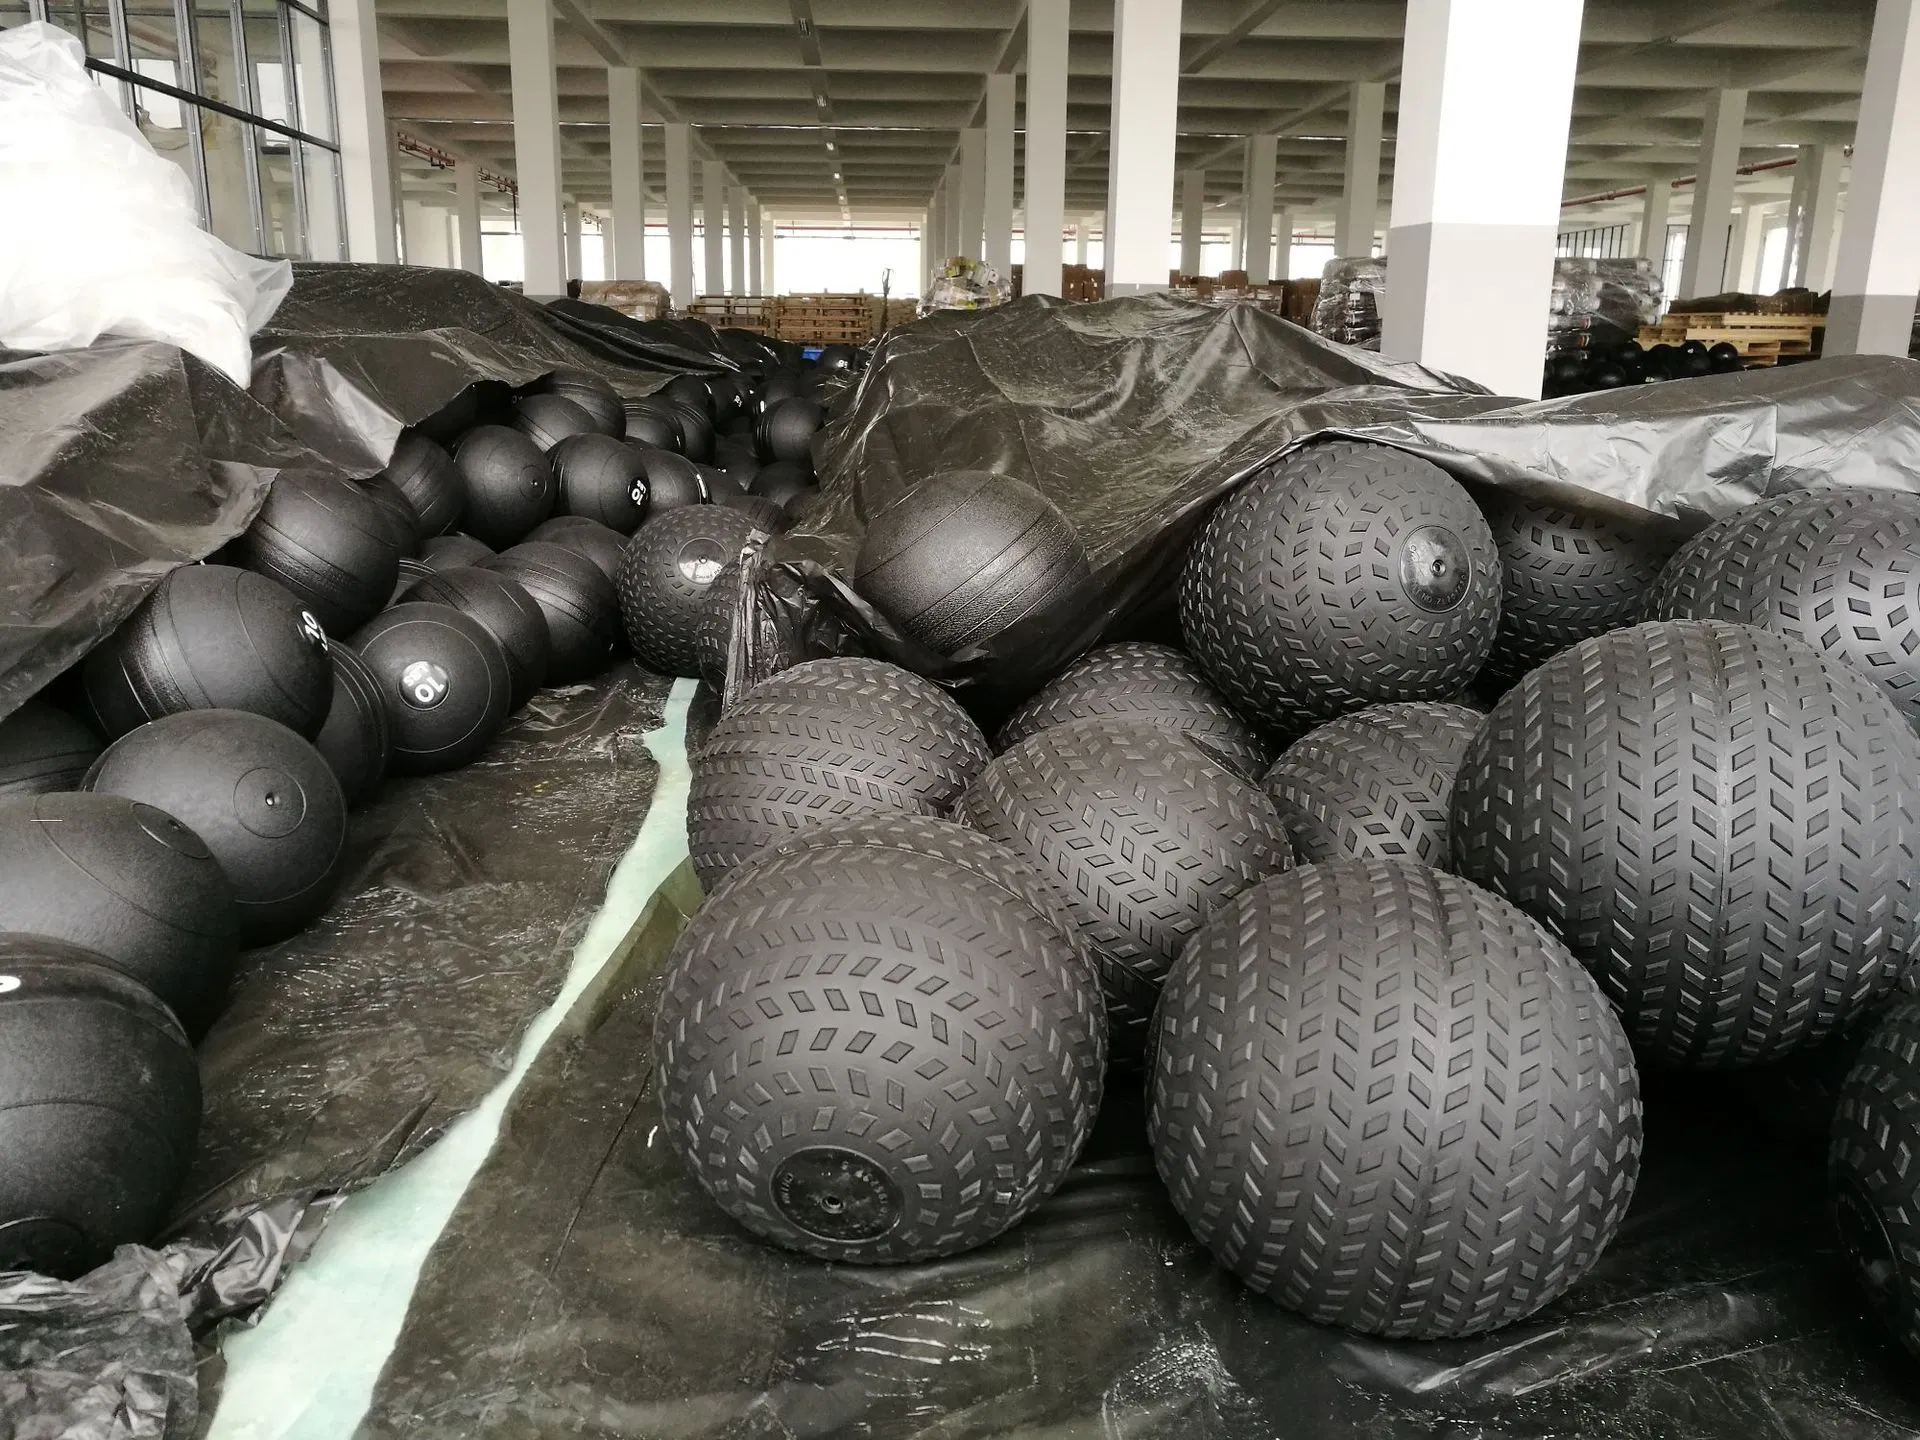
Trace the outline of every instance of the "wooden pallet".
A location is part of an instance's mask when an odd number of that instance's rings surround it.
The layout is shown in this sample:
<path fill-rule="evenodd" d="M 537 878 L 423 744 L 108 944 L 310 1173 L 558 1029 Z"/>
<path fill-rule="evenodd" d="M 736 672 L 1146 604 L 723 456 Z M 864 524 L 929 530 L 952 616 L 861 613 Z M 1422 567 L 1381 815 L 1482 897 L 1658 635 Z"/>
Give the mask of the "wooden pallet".
<path fill-rule="evenodd" d="M 1764 366 L 1775 364 L 1781 356 L 1812 354 L 1814 331 L 1827 323 L 1824 315 L 1780 315 L 1740 312 L 1723 313 L 1668 313 L 1658 324 L 1641 328 L 1637 336 L 1643 347 L 1658 344 L 1678 345 L 1694 339 L 1710 347 L 1722 343 L 1732 344 L 1749 365 Z"/>
<path fill-rule="evenodd" d="M 773 302 L 772 319 L 773 333 L 780 338 L 803 343 L 863 345 L 873 338 L 885 319 L 877 297 L 863 294 L 827 294 L 780 297 Z"/>

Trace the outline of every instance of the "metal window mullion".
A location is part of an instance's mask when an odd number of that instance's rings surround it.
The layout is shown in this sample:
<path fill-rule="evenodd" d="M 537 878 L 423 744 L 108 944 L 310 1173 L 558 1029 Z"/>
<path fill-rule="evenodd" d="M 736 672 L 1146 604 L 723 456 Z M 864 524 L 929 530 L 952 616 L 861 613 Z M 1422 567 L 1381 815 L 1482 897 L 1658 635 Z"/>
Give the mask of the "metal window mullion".
<path fill-rule="evenodd" d="M 338 145 L 340 121 L 334 77 L 334 59 L 331 47 L 331 26 L 325 14 L 325 0 L 315 0 L 321 8 L 321 46 L 324 68 L 329 127 L 334 133 L 334 159 L 332 169 L 335 188 L 335 213 L 339 218 L 336 228 L 336 260 L 347 259 L 346 210 L 344 165 Z"/>
<path fill-rule="evenodd" d="M 176 35 L 176 55 L 181 89 L 198 94 L 201 90 L 197 21 L 192 0 L 173 0 Z M 196 200 L 203 226 L 211 232 L 213 228 L 212 203 L 204 150 L 204 135 L 199 107 L 181 102 L 181 111 L 188 133 L 190 165 Z"/>
<path fill-rule="evenodd" d="M 248 198 L 255 241 L 254 253 L 264 255 L 268 249 L 264 207 L 259 172 L 257 133 L 252 123 L 243 123 L 240 132 Z M 250 51 L 247 39 L 244 0 L 228 0 L 233 51 L 237 65 L 238 107 L 250 115 L 259 114 L 253 93 Z"/>
<path fill-rule="evenodd" d="M 277 9 L 282 52 L 283 82 L 289 127 L 298 131 L 306 129 L 300 104 L 299 72 L 288 0 L 280 0 Z M 311 259 L 305 190 L 304 146 L 297 141 L 289 141 L 294 223 L 297 234 L 288 250 Z"/>

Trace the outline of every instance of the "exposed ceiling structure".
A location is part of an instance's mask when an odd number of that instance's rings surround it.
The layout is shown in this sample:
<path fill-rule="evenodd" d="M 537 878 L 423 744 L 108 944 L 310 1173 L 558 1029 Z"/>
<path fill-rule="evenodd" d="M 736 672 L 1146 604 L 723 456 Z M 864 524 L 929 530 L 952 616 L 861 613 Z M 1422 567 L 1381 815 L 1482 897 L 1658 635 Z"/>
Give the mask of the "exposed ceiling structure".
<path fill-rule="evenodd" d="M 1024 66 L 1026 0 L 555 0 L 565 190 L 585 205 L 603 208 L 610 197 L 606 66 L 625 62 L 646 72 L 646 188 L 657 200 L 665 187 L 660 121 L 693 123 L 701 154 L 716 157 L 779 219 L 888 224 L 918 216 L 956 151 L 961 129 L 984 123 L 985 76 Z M 1571 198 L 1693 173 L 1708 94 L 1724 86 L 1749 90 L 1743 161 L 1766 162 L 1793 145 L 1852 141 L 1873 0 L 1587 0 L 1566 183 Z M 1177 163 L 1206 169 L 1209 205 L 1237 204 L 1247 134 L 1279 133 L 1279 201 L 1311 219 L 1329 215 L 1342 183 L 1348 90 L 1355 81 L 1389 81 L 1382 198 L 1390 194 L 1395 93 L 1404 24 L 1404 0 L 1185 0 Z M 511 176 L 513 151 L 506 0 L 377 0 L 387 116 L 403 133 Z M 1074 0 L 1068 105 L 1067 216 L 1098 215 L 1105 203 L 1112 24 L 1111 0 Z M 408 188 L 447 187 L 447 175 L 405 159 Z M 1568 211 L 1568 223 L 1602 223 L 1638 202 Z M 1755 177 L 1751 190 L 1784 193 L 1790 173 Z"/>

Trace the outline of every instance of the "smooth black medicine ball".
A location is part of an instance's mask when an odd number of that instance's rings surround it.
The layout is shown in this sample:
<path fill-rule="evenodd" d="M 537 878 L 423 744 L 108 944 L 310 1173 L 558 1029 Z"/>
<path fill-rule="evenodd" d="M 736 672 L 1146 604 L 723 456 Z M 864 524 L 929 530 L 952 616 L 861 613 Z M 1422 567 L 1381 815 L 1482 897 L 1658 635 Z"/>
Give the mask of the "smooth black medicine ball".
<path fill-rule="evenodd" d="M 604 434 L 574 436 L 555 447 L 548 455 L 558 486 L 558 509 L 563 513 L 593 519 L 623 534 L 631 534 L 641 523 L 648 494 L 646 484 L 646 461 L 636 448 Z"/>
<path fill-rule="evenodd" d="M 801 377 L 793 370 L 778 370 L 766 377 L 760 388 L 757 409 L 762 414 L 786 400 L 798 396 L 801 392 L 802 384 Z"/>
<path fill-rule="evenodd" d="M 551 643 L 548 673 L 549 683 L 568 684 L 592 678 L 611 661 L 619 635 L 620 617 L 619 595 L 615 586 L 592 561 L 564 547 L 544 542 L 525 542 L 486 562 L 480 567 L 510 579 L 525 589 L 546 617 Z"/>
<path fill-rule="evenodd" d="M 715 440 L 715 431 L 710 415 L 706 409 L 676 399 L 674 403 L 674 414 L 681 431 L 682 441 L 679 451 L 692 461 L 705 462 L 711 459 Z"/>
<path fill-rule="evenodd" d="M 394 737 L 393 768 L 403 773 L 426 774 L 457 768 L 477 757 L 499 732 L 511 708 L 511 674 L 504 648 L 478 621 L 445 604 L 409 601 L 385 611 L 355 637 L 354 643 L 379 685 Z"/>
<path fill-rule="evenodd" d="M 780 534 L 791 528 L 792 521 L 782 506 L 767 497 L 741 492 L 720 497 L 718 503 L 746 515 L 756 527 L 770 534 Z"/>
<path fill-rule="evenodd" d="M 1714 367 L 1708 347 L 1700 340 L 1688 340 L 1678 347 L 1673 360 L 1673 372 L 1676 378 L 1693 378 L 1713 373 Z"/>
<path fill-rule="evenodd" d="M 418 513 L 411 502 L 385 474 L 380 473 L 359 482 L 359 486 L 378 506 L 392 544 L 402 556 L 410 556 L 415 553 L 424 534 Z"/>
<path fill-rule="evenodd" d="M 813 437 L 823 425 L 824 411 L 816 401 L 803 397 L 796 397 L 781 402 L 765 411 L 758 422 L 755 434 L 756 445 L 761 456 L 768 461 L 799 461 L 809 457 Z"/>
<path fill-rule="evenodd" d="M 598 432 L 617 439 L 625 435 L 625 413 L 622 399 L 612 385 L 588 371 L 563 368 L 555 371 L 534 386 L 534 393 L 558 396 L 575 404 L 589 416 Z"/>
<path fill-rule="evenodd" d="M 115 739 L 145 722 L 182 710 L 249 710 L 310 737 L 318 733 L 331 703 L 332 679 L 325 633 L 318 619 L 281 585 L 251 572 L 223 566 L 201 565 L 175 569 L 121 627 L 96 648 L 82 666 L 81 683 L 89 718 L 102 736 Z"/>
<path fill-rule="evenodd" d="M 527 437 L 543 454 L 571 436 L 599 432 L 592 415 L 570 398 L 549 394 L 531 394 L 516 401 L 513 408 L 512 427 Z"/>
<path fill-rule="evenodd" d="M 810 471 L 802 462 L 776 461 L 760 468 L 749 487 L 750 493 L 773 501 L 792 515 L 796 507 L 816 493 L 817 487 L 813 484 Z"/>
<path fill-rule="evenodd" d="M 540 447 L 516 429 L 488 425 L 471 430 L 457 445 L 453 455 L 466 487 L 469 502 L 465 522 L 467 532 L 495 550 L 511 547 L 553 512 L 555 487 L 552 469 Z"/>
<path fill-rule="evenodd" d="M 500 644 L 508 663 L 511 709 L 517 711 L 548 680 L 551 642 L 547 618 L 532 596 L 515 579 L 489 568 L 497 557 L 490 557 L 481 565 L 450 570 L 421 583 L 409 594 L 409 601 L 448 605 L 475 620 Z"/>
<path fill-rule="evenodd" d="M 616 583 L 628 538 L 596 521 L 580 516 L 566 515 L 556 517 L 544 523 L 528 536 L 528 541 L 549 542 L 573 551 L 592 561 L 609 580 Z"/>
<path fill-rule="evenodd" d="M 474 565 L 496 553 L 493 548 L 472 536 L 463 533 L 433 537 L 423 544 L 418 560 L 429 570 L 438 573 L 451 569 Z"/>
<path fill-rule="evenodd" d="M 705 378 L 710 398 L 710 408 L 716 429 L 723 429 L 742 413 L 743 398 L 733 376 L 727 375 L 717 375 Z"/>
<path fill-rule="evenodd" d="M 661 674 L 695 677 L 699 674 L 699 636 L 711 601 L 714 583 L 728 564 L 735 561 L 756 532 L 750 518 L 726 507 L 703 505 L 675 509 L 644 524 L 629 543 L 617 583 L 625 630 L 636 657 L 647 667 Z"/>
<path fill-rule="evenodd" d="M 237 902 L 243 943 L 263 944 L 292 935 L 324 911 L 333 894 L 346 858 L 346 801 L 337 779 L 314 747 L 286 727 L 259 716 L 231 710 L 207 710 L 168 716 L 144 726 L 115 742 L 89 772 L 85 786 L 95 793 L 122 795 L 165 811 L 197 834 L 225 870 Z"/>
<path fill-rule="evenodd" d="M 456 529 L 466 509 L 466 490 L 450 454 L 440 445 L 418 433 L 403 434 L 383 475 L 411 504 L 417 518 L 417 530 L 422 537 L 440 536 Z"/>
<path fill-rule="evenodd" d="M 383 781 L 391 758 L 392 740 L 385 709 L 376 680 L 355 651 L 346 642 L 336 641 L 329 648 L 334 671 L 334 698 L 327 720 L 314 744 L 338 781 L 350 809 L 370 800 Z"/>
<path fill-rule="evenodd" d="M 1022 619 L 1045 612 L 1091 574 L 1088 555 L 1069 522 L 1039 491 L 1011 477 L 980 471 L 955 471 L 925 479 L 871 519 L 855 560 L 854 588 L 913 638 L 943 654 L 951 654 L 996 635 Z"/>
<path fill-rule="evenodd" d="M 388 601 L 389 604 L 396 603 L 419 581 L 435 573 L 433 568 L 415 557 L 403 557 L 399 563 L 397 579 Z"/>
<path fill-rule="evenodd" d="M 502 382 L 482 381 L 465 387 L 442 406 L 417 424 L 416 431 L 444 446 L 449 445 L 462 433 L 483 421 L 488 410 L 496 406 L 499 392 L 507 390 Z"/>
<path fill-rule="evenodd" d="M 712 407 L 712 393 L 703 377 L 691 375 L 681 375 L 672 380 L 658 393 L 672 402 L 695 409 L 711 423 L 713 418 Z"/>
<path fill-rule="evenodd" d="M 168 812 L 114 794 L 64 793 L 0 802 L 0 931 L 40 936 L 96 951 L 113 967 L 145 986 L 170 1008 L 192 1038 L 204 1034 L 220 1010 L 233 969 L 240 927 L 233 889 L 223 869 L 202 839 Z"/>
<path fill-rule="evenodd" d="M 401 557 L 379 503 L 364 490 L 343 479 L 321 474 L 284 473 L 273 482 L 261 512 L 228 552 L 238 565 L 280 583 L 317 617 L 330 636 L 350 633 L 385 606 L 395 589 Z"/>
<path fill-rule="evenodd" d="M 36 937 L 0 934 L 0 1156 L 0 1271 L 28 1270 L 70 1280 L 105 1262 L 119 1245 L 154 1241 L 193 1156 L 199 1128 L 201 1097 L 197 1064 L 186 1035 L 159 999 L 87 950 Z"/>
<path fill-rule="evenodd" d="M 680 425 L 675 410 L 669 402 L 656 398 L 628 401 L 624 405 L 625 439 L 637 445 L 679 452 L 683 443 Z"/>
<path fill-rule="evenodd" d="M 1740 350 L 1729 342 L 1719 342 L 1708 349 L 1708 358 L 1714 373 L 1728 373 L 1742 369 L 1743 361 Z"/>
<path fill-rule="evenodd" d="M 826 344 L 816 362 L 817 367 L 823 372 L 842 372 L 855 369 L 860 354 L 856 347 L 842 343 Z"/>
<path fill-rule="evenodd" d="M 44 701 L 30 700 L 0 722 L 0 799 L 74 790 L 103 747 L 98 737 L 80 720 Z"/>
<path fill-rule="evenodd" d="M 1665 343 L 1657 343 L 1646 350 L 1644 358 L 1646 374 L 1652 378 L 1661 379 L 1670 378 L 1678 372 L 1674 369 L 1677 352 L 1676 347 Z"/>
<path fill-rule="evenodd" d="M 645 493 L 641 503 L 644 519 L 651 519 L 667 511 L 688 506 L 712 503 L 706 468 L 683 456 L 662 450 L 640 450 Z"/>

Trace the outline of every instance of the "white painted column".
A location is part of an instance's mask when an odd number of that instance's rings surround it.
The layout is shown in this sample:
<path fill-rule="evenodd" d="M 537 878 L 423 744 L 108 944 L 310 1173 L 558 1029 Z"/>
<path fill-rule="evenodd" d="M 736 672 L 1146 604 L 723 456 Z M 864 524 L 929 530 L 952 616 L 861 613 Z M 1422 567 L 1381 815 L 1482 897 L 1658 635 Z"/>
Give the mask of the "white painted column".
<path fill-rule="evenodd" d="M 748 212 L 748 253 L 749 277 L 748 294 L 755 296 L 765 296 L 764 281 L 765 265 L 763 232 L 764 228 L 764 209 L 758 202 L 749 197 Z"/>
<path fill-rule="evenodd" d="M 1709 94 L 1703 125 L 1703 142 L 1697 169 L 1687 243 L 1680 284 L 1681 299 L 1718 294 L 1726 288 L 1734 192 L 1747 99 L 1746 89 L 1720 89 Z"/>
<path fill-rule="evenodd" d="M 1180 0 L 1114 0 L 1109 176 L 1104 244 L 1107 297 L 1161 290 L 1167 286 L 1166 256 L 1175 168 L 1182 8 Z"/>
<path fill-rule="evenodd" d="M 447 252 L 447 218 L 444 208 L 409 199 L 403 206 L 408 263 L 417 266 L 446 267 L 451 262 Z"/>
<path fill-rule="evenodd" d="M 694 223 L 692 193 L 691 149 L 691 126 L 683 123 L 669 123 L 664 126 L 664 140 L 670 259 L 670 285 L 672 304 L 683 312 L 695 297 L 693 250 Z"/>
<path fill-rule="evenodd" d="M 986 132 L 982 129 L 973 128 L 961 131 L 958 224 L 955 254 L 978 260 L 984 259 L 984 212 L 986 169 Z"/>
<path fill-rule="evenodd" d="M 582 240 L 584 223 L 579 202 L 571 197 L 564 197 L 562 210 L 565 226 L 565 249 L 568 280 L 578 280 L 583 278 Z"/>
<path fill-rule="evenodd" d="M 1277 137 L 1273 135 L 1255 135 L 1248 138 L 1247 186 L 1242 223 L 1246 246 L 1245 266 L 1250 284 L 1267 284 L 1273 274 L 1272 264 L 1275 180 Z"/>
<path fill-rule="evenodd" d="M 945 212 L 948 202 L 944 184 L 936 187 L 929 204 L 921 248 L 923 286 L 930 286 L 937 270 L 944 262 L 941 252 L 945 237 L 947 224 Z"/>
<path fill-rule="evenodd" d="M 645 221 L 644 158 L 642 134 L 641 71 L 630 67 L 610 67 L 607 72 L 609 96 L 612 234 L 606 253 L 606 272 L 609 279 L 638 280 L 646 278 L 644 251 Z"/>
<path fill-rule="evenodd" d="M 461 268 L 478 275 L 484 275 L 481 209 L 481 184 L 478 165 L 473 160 L 459 160 L 455 167 L 459 263 Z"/>
<path fill-rule="evenodd" d="M 770 296 L 779 294 L 775 265 L 776 253 L 776 221 L 769 214 L 764 220 L 762 247 L 762 293 Z"/>
<path fill-rule="evenodd" d="M 1732 233 L 1725 283 L 1729 290 L 1742 293 L 1752 293 L 1759 289 L 1759 257 L 1767 222 L 1766 207 L 1760 203 L 1751 202 L 1738 209 Z"/>
<path fill-rule="evenodd" d="M 528 297 L 543 299 L 565 295 L 566 272 L 561 220 L 561 158 L 555 58 L 554 18 L 550 0 L 507 0 L 515 165 L 524 256 L 524 291 Z"/>
<path fill-rule="evenodd" d="M 1086 217 L 1080 217 L 1075 226 L 1074 264 L 1084 269 L 1088 264 L 1091 223 Z"/>
<path fill-rule="evenodd" d="M 336 0 L 328 9 L 345 208 L 347 259 L 363 263 L 394 263 L 398 260 L 389 128 L 385 117 L 374 0 Z"/>
<path fill-rule="evenodd" d="M 1387 251 L 1393 261 L 1383 303 L 1382 353 L 1460 374 L 1505 395 L 1539 396 L 1582 14 L 1582 0 L 1409 0 L 1404 44 L 1394 185 Z"/>
<path fill-rule="evenodd" d="M 1184 276 L 1195 276 L 1200 273 L 1206 178 L 1204 170 L 1187 170 L 1181 177 L 1180 273 Z"/>
<path fill-rule="evenodd" d="M 1362 257 L 1371 255 L 1379 210 L 1379 187 L 1386 84 L 1368 82 L 1352 85 L 1349 98 L 1349 124 L 1345 155 L 1345 181 L 1335 220 L 1335 251 L 1337 257 Z M 1524 56 L 1510 56 L 1514 63 L 1524 64 Z M 1404 78 L 1401 111 L 1405 111 Z M 1414 0 L 1417 5 L 1429 0 Z"/>
<path fill-rule="evenodd" d="M 1826 354 L 1907 354 L 1920 286 L 1920 97 L 1920 0 L 1878 0 L 1861 100 L 1849 183 L 1846 222 L 1840 234 L 1825 348 Z"/>
<path fill-rule="evenodd" d="M 729 225 L 730 259 L 728 295 L 739 296 L 747 294 L 746 245 L 746 187 L 736 184 L 729 191 Z"/>
<path fill-rule="evenodd" d="M 702 279 L 702 293 L 708 295 L 722 295 L 726 293 L 725 272 L 725 210 L 726 172 L 723 162 L 715 158 L 702 161 L 702 207 L 704 230 L 704 273 Z"/>
<path fill-rule="evenodd" d="M 1818 291 L 1829 289 L 1839 226 L 1840 178 L 1847 161 L 1842 146 L 1806 147 L 1812 151 L 1811 168 L 1808 177 L 1806 207 L 1794 239 L 1794 284 Z"/>
<path fill-rule="evenodd" d="M 1639 254 L 1653 263 L 1657 270 L 1664 262 L 1666 237 L 1669 228 L 1671 201 L 1673 192 L 1670 180 L 1664 176 L 1650 176 L 1646 182 L 1646 191 L 1643 202 Z"/>
<path fill-rule="evenodd" d="M 944 231 L 939 262 L 942 266 L 959 253 L 959 238 L 961 231 L 961 167 L 957 159 L 947 166 L 943 185 L 946 201 L 943 212 Z"/>
<path fill-rule="evenodd" d="M 1060 295 L 1065 195 L 1066 117 L 1070 0 L 1029 0 L 1026 78 L 1023 195 L 1025 238 L 1022 287 L 1025 294 Z"/>
<path fill-rule="evenodd" d="M 1010 279 L 1014 181 L 1015 75 L 994 73 L 986 78 L 985 166 L 983 188 L 983 217 L 984 235 L 982 258 L 1005 279 Z"/>
<path fill-rule="evenodd" d="M 1294 225 L 1294 211 L 1282 208 L 1275 211 L 1273 229 L 1274 265 L 1271 275 L 1271 280 L 1280 281 L 1291 279 L 1291 250 Z"/>

